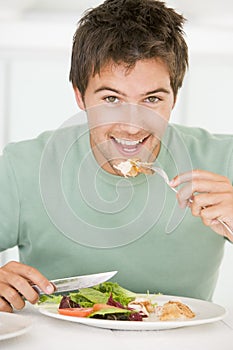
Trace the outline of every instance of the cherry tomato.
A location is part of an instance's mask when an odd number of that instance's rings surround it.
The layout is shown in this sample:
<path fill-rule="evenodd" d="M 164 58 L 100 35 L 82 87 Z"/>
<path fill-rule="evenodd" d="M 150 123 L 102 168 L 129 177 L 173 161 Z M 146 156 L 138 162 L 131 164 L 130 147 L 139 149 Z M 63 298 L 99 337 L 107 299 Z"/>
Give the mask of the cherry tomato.
<path fill-rule="evenodd" d="M 68 308 L 58 309 L 59 314 L 67 316 L 83 317 L 87 317 L 88 316 L 93 312 L 93 308 L 91 307 L 87 307 L 89 308 Z"/>

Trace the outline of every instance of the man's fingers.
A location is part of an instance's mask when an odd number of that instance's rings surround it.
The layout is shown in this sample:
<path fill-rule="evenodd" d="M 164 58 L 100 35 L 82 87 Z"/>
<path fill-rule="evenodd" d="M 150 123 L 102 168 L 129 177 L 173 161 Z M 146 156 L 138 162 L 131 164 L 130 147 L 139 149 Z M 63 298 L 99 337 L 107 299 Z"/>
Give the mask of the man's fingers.
<path fill-rule="evenodd" d="M 36 284 L 43 291 L 48 294 L 52 293 L 54 290 L 54 286 L 36 269 L 18 262 L 10 262 L 0 268 L 0 311 L 11 312 L 13 308 L 18 309 L 22 309 L 25 305 L 25 300 L 27 300 L 33 304 L 37 302 L 39 297 L 38 293 L 33 289 L 32 284 Z"/>
<path fill-rule="evenodd" d="M 37 302 L 39 297 L 35 290 L 31 287 L 30 282 L 21 276 L 13 273 L 11 272 L 7 272 L 7 281 L 5 285 L 10 288 L 11 285 L 13 288 L 13 290 L 8 290 L 10 297 L 12 293 L 13 294 L 12 298 L 14 301 L 14 291 L 22 296 L 26 299 L 31 303 L 33 304 Z M 10 303 L 12 303 L 11 298 L 10 300 L 7 296 L 8 294 L 4 295 Z M 6 275 L 6 271 L 4 272 L 3 270 L 3 274 L 5 273 Z M 1 294 L 3 289 L 1 287 Z"/>
<path fill-rule="evenodd" d="M 175 187 L 183 183 L 187 182 L 191 182 L 199 179 L 200 180 L 212 181 L 217 182 L 225 182 L 229 184 L 230 184 L 230 182 L 228 178 L 222 175 L 213 173 L 212 172 L 196 169 L 198 170 L 189 171 L 178 175 L 171 180 L 170 183 L 172 187 Z"/>
<path fill-rule="evenodd" d="M 51 294 L 54 290 L 54 286 L 50 283 L 46 277 L 41 274 L 38 270 L 30 266 L 20 263 L 16 262 L 12 262 L 7 264 L 3 267 L 3 269 L 13 273 L 14 274 L 20 276 L 29 281 L 37 285 L 42 289 L 44 293 Z M 13 282 L 13 287 L 15 283 L 19 284 L 23 281 L 19 279 L 20 280 L 14 281 Z M 24 296 L 24 292 L 23 294 L 21 286 L 19 290 Z M 28 282 L 28 285 L 33 292 L 33 288 L 29 286 L 31 285 Z M 24 284 L 23 288 L 26 288 L 26 285 Z"/>
<path fill-rule="evenodd" d="M 191 210 L 193 215 L 196 216 L 200 216 L 201 211 L 205 208 L 212 206 L 222 206 L 223 198 L 224 195 L 224 203 L 223 210 L 226 212 L 232 213 L 232 206 L 231 202 L 232 200 L 232 196 L 231 194 L 227 192 L 228 193 L 217 193 L 199 194 L 192 197 L 192 202 L 190 205 Z"/>
<path fill-rule="evenodd" d="M 231 190 L 229 190 L 229 186 L 227 183 L 223 182 L 218 182 L 199 180 L 195 180 L 185 185 L 178 191 L 177 196 L 178 201 L 181 206 L 182 207 L 186 206 L 188 201 L 193 195 L 194 194 L 194 198 L 196 198 L 195 193 L 203 193 L 208 195 L 212 193 L 214 194 L 218 193 L 222 196 L 226 194 Z M 208 203 L 203 203 L 202 207 L 203 206 L 210 205 L 211 203 L 206 202 Z M 232 189 L 231 186 L 230 189 Z M 207 195 L 206 198 L 208 198 Z"/>
<path fill-rule="evenodd" d="M 0 297 L 0 312 L 13 312 L 13 309 L 11 305 L 7 301 L 4 297 Z"/>
<path fill-rule="evenodd" d="M 37 302 L 39 297 L 35 290 L 31 286 L 29 282 L 21 276 L 8 271 L 1 269 L 1 278 L 2 282 L 0 282 L 0 293 L 3 298 L 11 305 L 16 309 L 22 309 L 25 305 L 24 298 L 33 304 Z"/>
<path fill-rule="evenodd" d="M 6 307 L 5 303 L 8 303 L 10 307 L 14 307 L 14 308 L 19 310 L 23 308 L 25 304 L 24 300 L 22 298 L 16 289 L 15 289 L 11 286 L 6 284 L 0 283 L 1 298 L 3 302 L 2 301 L 2 305 L 5 305 L 5 309 Z M 1 304 L 0 302 L 0 306 L 1 308 Z M 3 311 L 2 308 L 1 311 Z"/>

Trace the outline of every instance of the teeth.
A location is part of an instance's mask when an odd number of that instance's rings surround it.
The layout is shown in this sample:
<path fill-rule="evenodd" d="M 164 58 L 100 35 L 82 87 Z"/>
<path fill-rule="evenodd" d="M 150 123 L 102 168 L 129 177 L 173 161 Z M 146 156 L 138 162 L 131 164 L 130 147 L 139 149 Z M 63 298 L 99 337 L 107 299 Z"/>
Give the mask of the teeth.
<path fill-rule="evenodd" d="M 138 144 L 142 142 L 144 139 L 134 141 L 130 140 L 121 139 L 115 138 L 115 141 L 120 144 L 128 146 L 133 146 Z"/>

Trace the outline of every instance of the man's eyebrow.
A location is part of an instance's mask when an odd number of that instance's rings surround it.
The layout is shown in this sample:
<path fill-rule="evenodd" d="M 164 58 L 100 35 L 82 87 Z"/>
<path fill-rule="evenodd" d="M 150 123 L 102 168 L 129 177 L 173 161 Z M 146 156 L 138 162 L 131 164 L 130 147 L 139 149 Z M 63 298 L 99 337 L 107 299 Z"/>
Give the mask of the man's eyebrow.
<path fill-rule="evenodd" d="M 93 92 L 96 93 L 106 90 L 114 92 L 123 96 L 125 96 L 127 95 L 119 90 L 106 86 L 101 86 L 103 87 L 100 87 Z M 170 94 L 170 91 L 166 89 L 161 87 L 162 88 L 157 88 L 157 89 L 140 94 L 142 96 L 147 96 L 153 94 L 155 94 L 161 92 L 168 94 Z"/>
<path fill-rule="evenodd" d="M 103 86 L 101 87 L 100 87 L 93 92 L 96 93 L 106 90 L 114 92 L 123 96 L 125 96 L 127 95 L 119 90 L 117 90 L 113 88 L 107 86 Z"/>
<path fill-rule="evenodd" d="M 142 96 L 154 94 L 161 92 L 168 94 L 170 94 L 170 91 L 166 89 L 161 87 L 162 88 L 158 88 L 154 90 L 141 94 Z"/>

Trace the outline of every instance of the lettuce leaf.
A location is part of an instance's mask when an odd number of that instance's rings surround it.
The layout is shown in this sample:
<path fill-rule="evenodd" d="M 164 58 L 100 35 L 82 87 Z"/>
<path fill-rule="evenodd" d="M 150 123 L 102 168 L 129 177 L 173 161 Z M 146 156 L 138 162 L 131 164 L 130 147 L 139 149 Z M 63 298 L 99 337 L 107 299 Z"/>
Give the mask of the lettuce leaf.
<path fill-rule="evenodd" d="M 90 318 L 96 315 L 100 315 L 113 314 L 128 314 L 128 315 L 132 313 L 132 311 L 131 310 L 123 309 L 114 307 L 112 308 L 104 308 L 100 310 L 94 312 L 87 317 L 91 317 Z"/>
<path fill-rule="evenodd" d="M 47 295 L 43 294 L 45 295 L 40 295 L 39 299 L 38 304 L 45 303 L 60 304 L 61 300 L 63 296 L 61 295 L 54 295 L 56 294 Z"/>
<path fill-rule="evenodd" d="M 127 307 L 129 302 L 135 299 L 136 294 L 122 287 L 116 283 L 110 282 L 105 282 L 96 286 L 87 288 L 80 289 L 78 292 L 74 292 L 66 293 L 67 296 L 69 296 L 71 300 L 78 304 L 82 307 L 90 307 L 96 304 L 106 304 L 110 297 L 114 300 L 120 303 L 123 307 Z M 61 295 L 52 294 L 50 295 L 41 295 L 38 304 L 47 303 L 60 304 L 61 300 L 63 296 Z"/>
<path fill-rule="evenodd" d="M 70 293 L 71 300 L 72 300 L 79 304 L 83 307 L 87 307 L 83 305 L 85 304 L 88 303 L 92 304 L 89 306 L 91 306 L 94 304 L 106 304 L 108 300 L 109 297 L 108 294 L 106 294 L 92 288 L 83 288 L 77 293 Z"/>
<path fill-rule="evenodd" d="M 105 282 L 103 283 L 93 287 L 92 288 L 108 295 L 109 297 L 112 296 L 112 299 L 118 302 L 124 306 L 127 307 L 128 304 L 135 299 L 136 295 L 136 294 L 122 287 L 117 283 L 109 282 Z"/>

